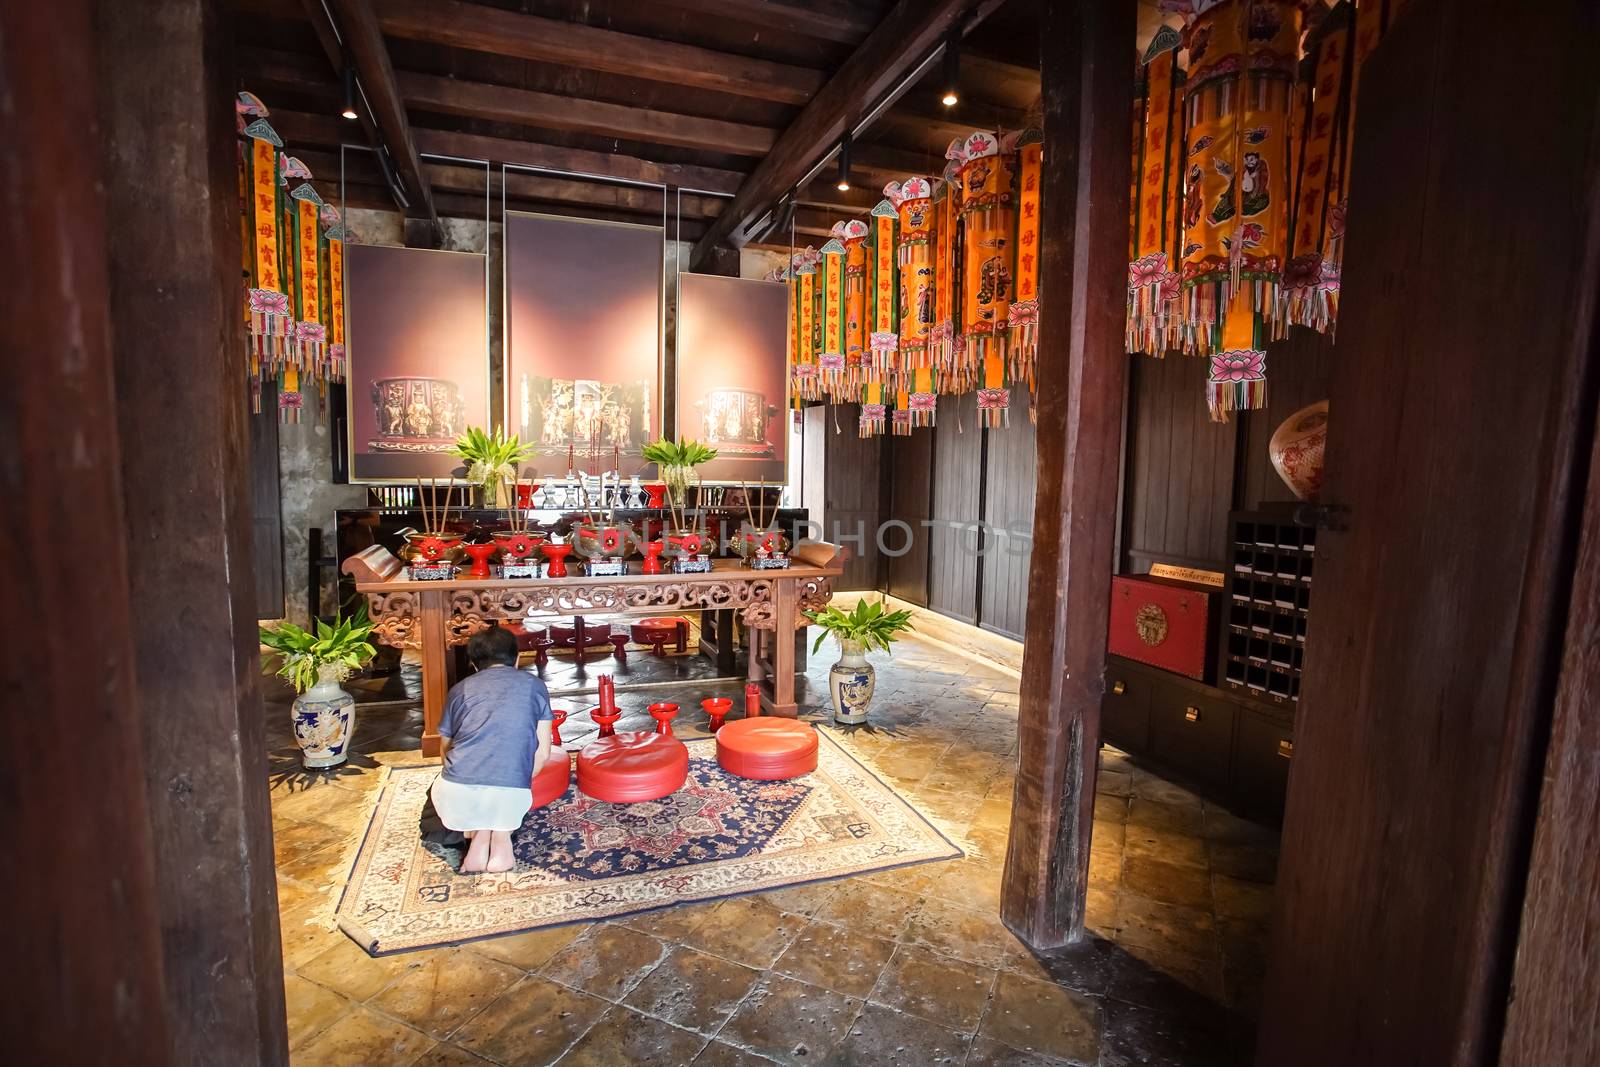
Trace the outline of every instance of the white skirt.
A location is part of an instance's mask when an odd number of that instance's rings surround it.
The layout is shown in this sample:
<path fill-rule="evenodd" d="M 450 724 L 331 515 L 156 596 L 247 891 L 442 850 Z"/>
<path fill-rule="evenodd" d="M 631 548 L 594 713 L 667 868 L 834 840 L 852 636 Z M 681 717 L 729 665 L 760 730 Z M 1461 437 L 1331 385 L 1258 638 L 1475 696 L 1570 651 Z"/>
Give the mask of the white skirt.
<path fill-rule="evenodd" d="M 435 810 L 447 828 L 460 832 L 481 830 L 512 831 L 518 829 L 532 804 L 531 789 L 457 783 L 444 779 L 441 774 L 432 784 L 430 792 Z"/>

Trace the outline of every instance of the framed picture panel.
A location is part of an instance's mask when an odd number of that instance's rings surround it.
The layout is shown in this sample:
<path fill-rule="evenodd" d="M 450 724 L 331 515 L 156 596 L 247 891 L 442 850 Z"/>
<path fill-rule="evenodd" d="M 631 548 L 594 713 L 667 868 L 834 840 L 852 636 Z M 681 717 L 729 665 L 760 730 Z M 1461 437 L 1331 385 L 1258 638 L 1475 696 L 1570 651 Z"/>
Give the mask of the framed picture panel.
<path fill-rule="evenodd" d="M 351 244 L 346 249 L 348 389 L 350 481 L 379 482 L 448 476 L 461 462 L 445 453 L 468 425 L 488 426 L 490 417 L 486 255 L 474 253 Z"/>
<path fill-rule="evenodd" d="M 544 476 L 564 474 L 569 448 L 581 470 L 596 456 L 608 467 L 614 454 L 620 455 L 624 472 L 639 467 L 642 447 L 660 434 L 663 340 L 664 232 L 660 227 L 509 211 L 505 214 L 505 425 L 536 449 L 531 466 Z"/>
<path fill-rule="evenodd" d="M 679 277 L 676 356 L 675 415 L 678 436 L 702 441 L 718 450 L 719 457 L 699 469 L 706 481 L 783 483 L 786 474 L 787 340 L 787 287 L 782 283 L 683 272 Z"/>

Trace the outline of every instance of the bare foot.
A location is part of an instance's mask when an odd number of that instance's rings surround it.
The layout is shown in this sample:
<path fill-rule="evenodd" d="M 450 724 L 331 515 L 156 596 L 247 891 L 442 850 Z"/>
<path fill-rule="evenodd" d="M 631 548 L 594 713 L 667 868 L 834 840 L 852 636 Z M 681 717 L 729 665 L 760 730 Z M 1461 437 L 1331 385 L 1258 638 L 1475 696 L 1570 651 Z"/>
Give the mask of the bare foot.
<path fill-rule="evenodd" d="M 461 864 L 460 872 L 464 874 L 483 873 L 490 858 L 492 834 L 474 833 L 471 844 Z"/>
<path fill-rule="evenodd" d="M 513 869 L 516 861 L 512 848 L 510 833 L 503 831 L 493 831 L 489 836 L 489 857 L 484 870 L 488 873 L 502 873 Z"/>

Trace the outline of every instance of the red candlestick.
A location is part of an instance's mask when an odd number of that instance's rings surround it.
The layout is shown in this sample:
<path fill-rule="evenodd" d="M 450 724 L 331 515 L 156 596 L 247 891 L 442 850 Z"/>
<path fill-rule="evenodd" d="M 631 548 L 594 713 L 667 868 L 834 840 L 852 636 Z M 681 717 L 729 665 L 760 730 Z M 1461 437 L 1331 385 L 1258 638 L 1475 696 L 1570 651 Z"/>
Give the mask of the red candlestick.
<path fill-rule="evenodd" d="M 758 683 L 750 682 L 745 687 L 746 717 L 756 717 L 761 714 L 760 687 Z"/>

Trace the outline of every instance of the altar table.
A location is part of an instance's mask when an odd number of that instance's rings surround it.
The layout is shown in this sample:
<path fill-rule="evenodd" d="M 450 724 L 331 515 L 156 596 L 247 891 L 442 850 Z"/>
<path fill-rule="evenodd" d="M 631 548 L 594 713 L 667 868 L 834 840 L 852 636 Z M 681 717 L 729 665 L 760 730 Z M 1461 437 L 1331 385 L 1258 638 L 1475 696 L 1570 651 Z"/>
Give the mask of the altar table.
<path fill-rule="evenodd" d="M 440 755 L 438 730 L 448 686 L 446 656 L 448 647 L 464 645 L 473 634 L 501 620 L 525 620 L 529 613 L 565 615 L 640 612 L 654 615 L 681 610 L 739 610 L 752 643 L 748 679 L 763 683 L 763 707 L 772 714 L 794 716 L 795 630 L 809 623 L 802 612 L 821 609 L 832 597 L 832 581 L 842 574 L 842 558 L 835 546 L 815 542 L 797 547 L 790 569 L 753 571 L 734 559 L 714 559 L 709 573 L 642 574 L 636 561 L 626 576 L 592 577 L 576 574 L 564 578 L 411 580 L 395 558 L 380 548 L 347 559 L 342 569 L 356 579 L 356 590 L 366 596 L 376 642 L 422 651 L 424 726 L 422 749 L 425 756 Z"/>

